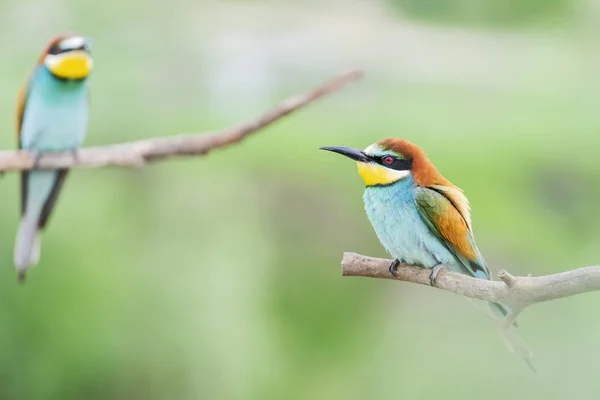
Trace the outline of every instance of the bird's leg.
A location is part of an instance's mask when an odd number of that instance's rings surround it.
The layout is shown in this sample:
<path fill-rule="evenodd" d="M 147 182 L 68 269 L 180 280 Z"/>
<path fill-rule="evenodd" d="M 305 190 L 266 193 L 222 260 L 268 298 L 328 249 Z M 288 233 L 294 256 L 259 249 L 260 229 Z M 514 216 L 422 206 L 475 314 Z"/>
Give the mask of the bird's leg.
<path fill-rule="evenodd" d="M 77 163 L 79 162 L 79 149 L 75 148 L 70 151 L 72 155 L 74 162 Z"/>
<path fill-rule="evenodd" d="M 395 277 L 397 277 L 397 270 L 398 266 L 401 262 L 400 260 L 396 259 L 390 264 L 389 268 L 389 272 Z"/>
<path fill-rule="evenodd" d="M 38 167 L 39 167 L 39 162 L 41 158 L 41 152 L 37 150 L 35 150 L 31 149 L 33 150 L 28 150 L 34 160 L 33 167 L 34 169 Z"/>
<path fill-rule="evenodd" d="M 437 276 L 439 273 L 444 267 L 444 265 L 440 262 L 438 260 L 438 262 L 433 268 L 431 273 L 429 277 L 430 283 L 430 285 L 435 287 L 436 283 Z"/>
<path fill-rule="evenodd" d="M 400 263 L 398 259 L 396 259 L 390 264 L 389 268 L 389 272 L 395 277 L 397 276 L 397 268 L 399 264 Z"/>

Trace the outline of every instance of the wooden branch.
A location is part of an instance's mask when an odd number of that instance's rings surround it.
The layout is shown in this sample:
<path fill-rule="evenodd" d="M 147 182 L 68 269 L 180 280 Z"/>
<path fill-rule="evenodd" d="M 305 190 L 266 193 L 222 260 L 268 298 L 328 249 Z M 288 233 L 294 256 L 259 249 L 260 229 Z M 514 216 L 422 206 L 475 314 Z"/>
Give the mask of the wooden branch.
<path fill-rule="evenodd" d="M 254 119 L 233 127 L 210 133 L 189 134 L 149 139 L 105 146 L 91 147 L 79 149 L 76 153 L 70 152 L 43 153 L 37 154 L 24 151 L 0 151 L 0 172 L 25 170 L 33 168 L 50 169 L 81 167 L 101 167 L 111 165 L 125 167 L 138 167 L 150 162 L 178 156 L 185 156 L 206 155 L 210 150 L 228 146 L 238 142 L 250 135 L 295 111 L 362 78 L 363 72 L 357 69 L 339 76 L 304 94 L 288 98 L 275 108 Z"/>
<path fill-rule="evenodd" d="M 504 304 L 512 310 L 512 314 L 507 316 L 503 324 L 507 328 L 524 309 L 534 304 L 575 295 L 587 292 L 600 290 L 600 266 L 591 266 L 551 275 L 535 277 L 516 277 L 503 270 L 497 273 L 501 281 L 481 280 L 450 271 L 445 268 L 440 271 L 436 278 L 435 287 L 450 292 L 476 299 Z M 429 277 L 432 270 L 417 266 L 400 263 L 396 277 L 389 272 L 389 267 L 392 260 L 368 257 L 354 253 L 344 253 L 342 261 L 342 276 L 356 276 L 398 280 L 431 286 Z"/>

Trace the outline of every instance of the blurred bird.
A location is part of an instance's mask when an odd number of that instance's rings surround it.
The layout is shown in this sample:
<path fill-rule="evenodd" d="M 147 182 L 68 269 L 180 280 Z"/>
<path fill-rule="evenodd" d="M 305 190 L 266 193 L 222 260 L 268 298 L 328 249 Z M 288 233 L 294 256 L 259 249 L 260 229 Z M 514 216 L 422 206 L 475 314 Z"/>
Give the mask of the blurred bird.
<path fill-rule="evenodd" d="M 42 54 L 28 81 L 19 93 L 17 107 L 17 139 L 19 148 L 34 153 L 56 151 L 76 151 L 83 143 L 87 132 L 88 118 L 88 91 L 87 78 L 91 71 L 93 63 L 90 53 L 91 40 L 77 35 L 68 34 L 56 37 L 48 45 Z M 28 268 L 37 264 L 40 256 L 40 232 L 46 226 L 67 174 L 68 169 L 54 170 L 33 169 L 21 173 L 21 209 L 22 217 L 16 239 L 14 258 L 19 280 L 23 281 Z"/>
<path fill-rule="evenodd" d="M 481 279 L 490 280 L 490 273 L 475 243 L 472 229 L 469 203 L 462 190 L 443 177 L 418 146 L 403 139 L 389 138 L 368 146 L 364 151 L 345 147 L 321 147 L 321 149 L 338 153 L 357 161 L 359 173 L 366 185 L 364 196 L 365 208 L 369 219 L 381 243 L 395 259 L 390 266 L 390 272 L 396 275 L 399 262 L 421 265 L 426 268 L 432 268 L 430 279 L 433 285 L 440 269 L 445 265 L 454 271 Z M 503 318 L 509 310 L 501 304 L 490 303 L 493 310 Z"/>

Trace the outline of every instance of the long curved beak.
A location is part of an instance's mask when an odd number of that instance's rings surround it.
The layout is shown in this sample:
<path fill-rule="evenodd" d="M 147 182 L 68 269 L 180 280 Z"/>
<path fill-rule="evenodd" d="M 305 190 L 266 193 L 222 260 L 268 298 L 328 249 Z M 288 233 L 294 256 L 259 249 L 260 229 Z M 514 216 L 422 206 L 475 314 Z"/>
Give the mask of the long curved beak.
<path fill-rule="evenodd" d="M 347 147 L 337 146 L 324 146 L 319 149 L 337 153 L 343 155 L 352 159 L 358 162 L 362 162 L 366 163 L 372 161 L 369 157 L 365 155 L 363 151 L 356 149 Z"/>

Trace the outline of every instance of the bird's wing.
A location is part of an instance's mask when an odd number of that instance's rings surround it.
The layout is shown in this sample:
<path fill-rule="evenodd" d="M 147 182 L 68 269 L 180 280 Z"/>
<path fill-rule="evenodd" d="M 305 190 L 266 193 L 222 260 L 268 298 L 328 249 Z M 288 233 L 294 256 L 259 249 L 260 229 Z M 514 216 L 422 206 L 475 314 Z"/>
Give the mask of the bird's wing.
<path fill-rule="evenodd" d="M 29 77 L 25 83 L 19 91 L 17 98 L 16 119 L 17 123 L 16 127 L 17 129 L 16 133 L 17 142 L 19 150 L 22 147 L 21 142 L 21 131 L 23 120 L 25 110 L 31 82 L 31 77 Z"/>
<path fill-rule="evenodd" d="M 17 129 L 16 134 L 17 144 L 19 149 L 22 149 L 22 140 L 21 133 L 24 115 L 30 88 L 32 76 L 30 76 L 20 90 L 17 97 L 17 102 L 16 119 L 17 123 L 16 127 Z M 27 202 L 27 191 L 29 172 L 24 170 L 21 174 L 21 214 L 25 214 L 25 209 Z"/>
<path fill-rule="evenodd" d="M 463 265 L 466 272 L 475 277 L 489 279 L 489 272 L 474 240 L 470 225 L 470 217 L 468 213 L 468 203 L 462 194 L 463 198 L 454 199 L 452 195 L 456 194 L 438 186 L 427 187 L 417 186 L 416 191 L 416 205 L 422 219 L 436 237 L 438 237 Z M 460 189 L 448 188 L 454 190 Z"/>

